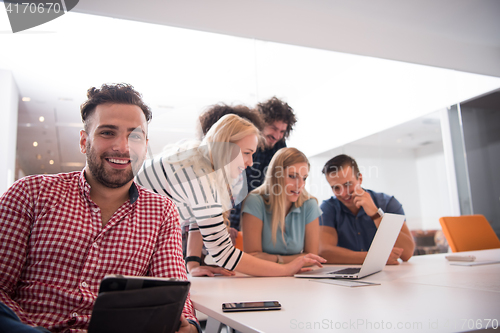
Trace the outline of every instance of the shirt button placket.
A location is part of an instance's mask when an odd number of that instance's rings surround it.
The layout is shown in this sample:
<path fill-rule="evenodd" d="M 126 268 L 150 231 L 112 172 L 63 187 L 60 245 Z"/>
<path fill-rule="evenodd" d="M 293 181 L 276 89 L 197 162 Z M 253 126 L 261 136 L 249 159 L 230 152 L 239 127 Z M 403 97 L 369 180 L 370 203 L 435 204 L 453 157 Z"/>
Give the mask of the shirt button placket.
<path fill-rule="evenodd" d="M 99 207 L 92 207 L 91 210 L 92 211 L 91 216 L 91 223 L 94 225 L 101 225 L 101 220 L 99 215 L 100 209 Z"/>

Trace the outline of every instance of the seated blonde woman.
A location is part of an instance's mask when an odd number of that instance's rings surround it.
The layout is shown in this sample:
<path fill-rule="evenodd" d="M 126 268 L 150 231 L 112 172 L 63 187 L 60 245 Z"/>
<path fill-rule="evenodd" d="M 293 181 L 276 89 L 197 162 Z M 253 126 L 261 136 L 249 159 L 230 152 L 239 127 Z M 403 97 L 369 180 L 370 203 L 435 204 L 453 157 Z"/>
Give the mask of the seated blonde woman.
<path fill-rule="evenodd" d="M 310 167 L 307 157 L 301 152 L 295 148 L 282 148 L 274 156 L 270 163 L 264 184 L 250 193 L 244 202 L 242 213 L 242 228 L 245 252 L 261 259 L 282 264 L 288 263 L 302 256 L 319 253 L 319 217 L 322 213 L 318 205 L 317 199 L 310 195 L 304 188 Z"/>
<path fill-rule="evenodd" d="M 299 258 L 286 265 L 279 265 L 250 256 L 235 248 L 231 242 L 226 223 L 229 209 L 245 197 L 246 182 L 243 172 L 247 166 L 252 165 L 252 155 L 257 149 L 259 138 L 259 130 L 250 122 L 236 115 L 230 114 L 219 119 L 210 129 L 201 143 L 171 147 L 168 151 L 145 163 L 137 176 L 137 181 L 142 185 L 158 193 L 168 196 L 177 205 L 181 220 L 191 220 L 186 261 L 189 272 L 194 276 L 225 274 L 233 270 L 256 276 L 288 276 L 302 270 L 304 266 L 315 265 L 321 266 L 325 259 L 313 254 Z M 203 244 L 219 267 L 201 266 L 201 254 Z"/>

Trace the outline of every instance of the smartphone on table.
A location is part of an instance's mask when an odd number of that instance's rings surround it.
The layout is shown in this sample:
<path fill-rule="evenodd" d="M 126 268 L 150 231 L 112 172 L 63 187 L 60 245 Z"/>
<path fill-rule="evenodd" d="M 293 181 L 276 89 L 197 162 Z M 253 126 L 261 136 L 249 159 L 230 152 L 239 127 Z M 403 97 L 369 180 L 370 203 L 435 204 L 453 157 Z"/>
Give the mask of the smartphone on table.
<path fill-rule="evenodd" d="M 225 312 L 255 311 L 276 310 L 281 310 L 281 304 L 277 301 L 259 301 L 257 302 L 245 302 L 223 303 L 222 306 L 222 311 Z"/>

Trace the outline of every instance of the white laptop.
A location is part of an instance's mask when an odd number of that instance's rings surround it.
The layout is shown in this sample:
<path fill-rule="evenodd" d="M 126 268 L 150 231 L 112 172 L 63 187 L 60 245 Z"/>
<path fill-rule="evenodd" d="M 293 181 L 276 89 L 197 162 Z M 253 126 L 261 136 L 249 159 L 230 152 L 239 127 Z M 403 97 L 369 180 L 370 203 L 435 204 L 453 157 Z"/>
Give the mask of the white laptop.
<path fill-rule="evenodd" d="M 373 240 L 366 257 L 361 267 L 350 267 L 328 266 L 315 270 L 293 275 L 299 278 L 332 278 L 359 279 L 378 272 L 384 268 L 396 241 L 405 220 L 405 216 L 395 214 L 385 213 Z"/>

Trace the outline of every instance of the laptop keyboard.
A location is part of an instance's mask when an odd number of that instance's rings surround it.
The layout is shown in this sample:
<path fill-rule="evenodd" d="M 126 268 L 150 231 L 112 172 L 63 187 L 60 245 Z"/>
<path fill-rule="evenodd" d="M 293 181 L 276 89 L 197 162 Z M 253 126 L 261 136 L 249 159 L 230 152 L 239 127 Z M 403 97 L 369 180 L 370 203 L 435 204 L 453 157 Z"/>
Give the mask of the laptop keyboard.
<path fill-rule="evenodd" d="M 361 268 L 346 268 L 344 269 L 328 273 L 329 274 L 355 274 L 359 273 L 360 269 Z"/>

